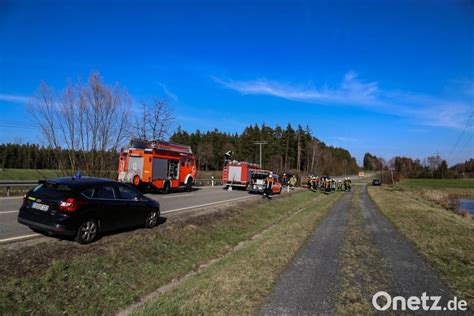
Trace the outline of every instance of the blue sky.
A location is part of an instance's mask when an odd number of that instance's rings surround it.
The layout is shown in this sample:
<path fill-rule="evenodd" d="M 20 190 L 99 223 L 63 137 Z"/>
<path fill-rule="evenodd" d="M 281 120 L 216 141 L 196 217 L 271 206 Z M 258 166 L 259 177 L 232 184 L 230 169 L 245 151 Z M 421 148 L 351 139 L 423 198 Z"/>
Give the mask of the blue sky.
<path fill-rule="evenodd" d="M 439 153 L 452 164 L 474 157 L 473 121 L 474 97 L 474 6 L 472 1 L 155 1 L 3 1 L 0 6 L 0 141 L 40 142 L 40 136 L 25 109 L 25 104 L 43 79 L 58 91 L 64 87 L 68 78 L 86 78 L 91 71 L 99 71 L 107 83 L 121 82 L 136 101 L 154 96 L 168 98 L 174 108 L 177 124 L 188 130 L 217 128 L 228 132 L 241 132 L 245 126 L 256 123 L 308 125 L 317 137 L 329 144 L 348 148 L 360 161 L 366 151 L 389 158 L 397 154 L 420 158 Z"/>

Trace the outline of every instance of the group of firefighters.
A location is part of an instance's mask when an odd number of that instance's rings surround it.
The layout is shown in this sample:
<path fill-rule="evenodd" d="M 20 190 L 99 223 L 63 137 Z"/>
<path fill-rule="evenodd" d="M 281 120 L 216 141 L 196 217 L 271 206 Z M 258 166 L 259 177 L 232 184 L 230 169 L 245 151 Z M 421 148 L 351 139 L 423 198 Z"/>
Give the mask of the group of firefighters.
<path fill-rule="evenodd" d="M 313 191 L 320 190 L 326 192 L 324 193 L 329 193 L 337 191 L 351 191 L 351 184 L 352 186 L 351 180 L 348 176 L 343 179 L 337 179 L 326 177 L 311 176 L 308 181 L 308 188 Z"/>
<path fill-rule="evenodd" d="M 337 191 L 351 191 L 352 183 L 351 179 L 348 177 L 336 179 L 324 176 L 323 177 L 315 176 L 311 176 L 308 181 L 308 188 L 313 191 L 319 190 L 324 192 L 327 194 Z M 275 180 L 272 173 L 269 173 L 268 177 L 265 180 L 264 190 L 262 198 L 266 198 L 271 199 L 273 194 L 273 190 L 272 190 Z M 297 183 L 297 179 L 295 175 L 289 177 L 285 174 L 283 174 L 282 181 L 282 185 L 288 189 L 286 190 L 294 189 Z"/>

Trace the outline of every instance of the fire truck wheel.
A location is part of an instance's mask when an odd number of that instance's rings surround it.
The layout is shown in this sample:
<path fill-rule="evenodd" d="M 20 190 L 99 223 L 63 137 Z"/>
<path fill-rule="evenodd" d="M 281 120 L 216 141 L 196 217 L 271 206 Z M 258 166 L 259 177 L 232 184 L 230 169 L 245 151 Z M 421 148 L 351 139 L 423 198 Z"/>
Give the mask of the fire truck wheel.
<path fill-rule="evenodd" d="M 185 186 L 185 191 L 188 192 L 192 191 L 192 180 L 193 179 L 189 178 Z"/>
<path fill-rule="evenodd" d="M 166 182 L 163 187 L 162 192 L 164 194 L 168 194 L 170 191 L 170 186 L 169 182 Z"/>
<path fill-rule="evenodd" d="M 133 183 L 136 187 L 137 186 L 140 184 L 140 177 L 137 175 L 136 174 L 133 178 Z"/>

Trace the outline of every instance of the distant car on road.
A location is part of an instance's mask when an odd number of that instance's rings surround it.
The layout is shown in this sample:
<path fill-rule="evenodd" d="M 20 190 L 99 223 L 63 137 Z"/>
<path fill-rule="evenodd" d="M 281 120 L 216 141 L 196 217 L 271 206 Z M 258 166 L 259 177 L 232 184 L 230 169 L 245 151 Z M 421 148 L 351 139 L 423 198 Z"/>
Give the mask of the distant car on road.
<path fill-rule="evenodd" d="M 373 179 L 372 184 L 374 186 L 380 186 L 382 185 L 382 181 L 379 179 Z"/>
<path fill-rule="evenodd" d="M 26 194 L 18 216 L 18 222 L 28 226 L 32 229 L 53 235 L 74 236 L 76 241 L 83 244 L 89 243 L 97 239 L 99 234 L 108 231 L 143 225 L 150 228 L 157 225 L 160 214 L 160 207 L 159 202 L 147 197 L 131 186 L 108 179 L 85 177 L 67 177 L 42 181 L 33 189 Z"/>

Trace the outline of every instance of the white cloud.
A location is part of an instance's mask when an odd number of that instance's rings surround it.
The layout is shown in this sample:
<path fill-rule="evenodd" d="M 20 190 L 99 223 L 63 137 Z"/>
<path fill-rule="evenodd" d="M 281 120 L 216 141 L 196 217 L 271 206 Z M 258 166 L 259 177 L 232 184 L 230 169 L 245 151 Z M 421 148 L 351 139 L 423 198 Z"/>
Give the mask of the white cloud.
<path fill-rule="evenodd" d="M 174 101 L 178 101 L 178 99 L 177 95 L 171 92 L 166 85 L 160 82 L 157 82 L 158 85 L 162 88 L 165 95 L 169 98 Z"/>
<path fill-rule="evenodd" d="M 242 94 L 267 95 L 278 97 L 290 100 L 327 106 L 347 106 L 363 108 L 378 112 L 399 116 L 413 120 L 416 124 L 439 127 L 454 128 L 463 128 L 470 113 L 474 108 L 472 101 L 447 100 L 426 95 L 408 92 L 381 90 L 378 82 L 367 82 L 359 79 L 357 73 L 349 70 L 345 75 L 340 85 L 334 88 L 323 87 L 319 88 L 308 86 L 300 86 L 263 79 L 244 81 L 239 81 L 214 77 L 213 80 L 226 87 Z"/>
<path fill-rule="evenodd" d="M 0 94 L 0 101 L 10 102 L 17 103 L 27 103 L 30 99 L 30 97 L 14 95 L 6 94 Z"/>
<path fill-rule="evenodd" d="M 378 85 L 375 81 L 367 83 L 358 80 L 356 73 L 351 71 L 346 74 L 340 86 L 334 89 L 326 88 L 317 89 L 313 87 L 304 87 L 287 84 L 283 84 L 275 81 L 270 81 L 266 79 L 261 79 L 249 81 L 241 81 L 227 80 L 213 77 L 214 80 L 228 88 L 235 90 L 243 94 L 249 94 L 268 95 L 296 101 L 325 104 L 362 105 L 382 105 L 377 103 Z"/>
<path fill-rule="evenodd" d="M 341 143 L 349 144 L 358 143 L 359 141 L 359 139 L 354 138 L 350 137 L 340 136 L 333 136 L 332 139 Z"/>

